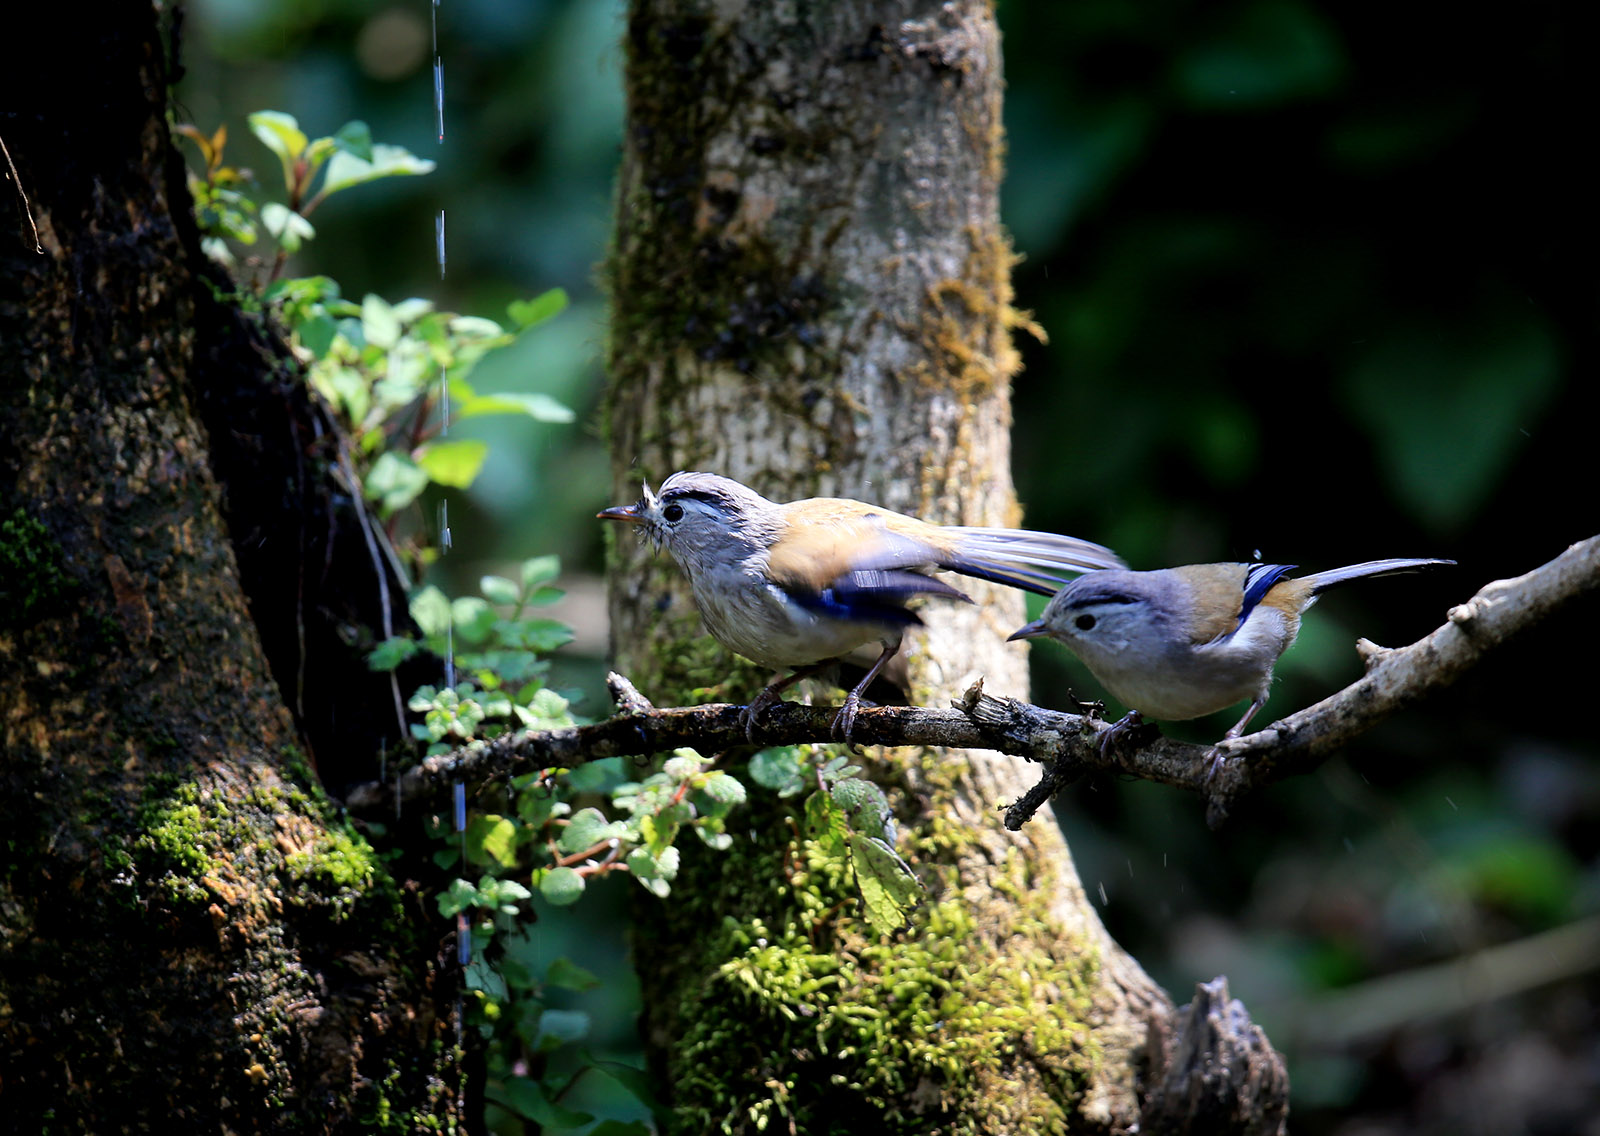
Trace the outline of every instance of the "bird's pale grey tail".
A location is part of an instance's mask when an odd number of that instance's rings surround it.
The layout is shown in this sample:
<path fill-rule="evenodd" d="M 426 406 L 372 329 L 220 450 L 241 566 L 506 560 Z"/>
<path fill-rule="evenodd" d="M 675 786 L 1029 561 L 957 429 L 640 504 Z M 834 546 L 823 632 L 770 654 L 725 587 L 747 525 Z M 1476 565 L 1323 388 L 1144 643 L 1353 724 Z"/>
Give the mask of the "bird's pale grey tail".
<path fill-rule="evenodd" d="M 1455 565 L 1455 560 L 1426 558 L 1391 558 L 1371 561 L 1319 572 L 1305 578 L 1313 582 L 1313 594 L 1318 594 L 1330 587 L 1356 579 L 1421 571 L 1434 567 Z"/>

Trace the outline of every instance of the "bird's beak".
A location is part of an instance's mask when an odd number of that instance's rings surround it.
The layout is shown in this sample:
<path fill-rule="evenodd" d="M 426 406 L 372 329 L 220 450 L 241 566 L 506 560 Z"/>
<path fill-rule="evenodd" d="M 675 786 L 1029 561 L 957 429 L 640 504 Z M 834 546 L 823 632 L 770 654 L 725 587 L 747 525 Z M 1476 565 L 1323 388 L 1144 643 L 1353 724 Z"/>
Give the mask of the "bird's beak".
<path fill-rule="evenodd" d="M 641 511 L 640 502 L 632 505 L 615 506 L 604 509 L 596 514 L 597 519 L 615 520 L 636 523 L 643 523 L 645 519 Z"/>
<path fill-rule="evenodd" d="M 1007 637 L 1008 642 L 1045 635 L 1048 633 L 1042 618 L 1026 624 Z"/>

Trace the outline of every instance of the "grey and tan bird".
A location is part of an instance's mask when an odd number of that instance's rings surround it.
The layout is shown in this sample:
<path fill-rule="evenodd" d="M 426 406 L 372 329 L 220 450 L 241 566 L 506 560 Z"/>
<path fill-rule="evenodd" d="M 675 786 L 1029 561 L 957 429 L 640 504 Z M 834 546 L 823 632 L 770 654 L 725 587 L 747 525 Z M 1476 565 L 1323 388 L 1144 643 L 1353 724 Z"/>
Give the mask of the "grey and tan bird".
<path fill-rule="evenodd" d="M 1436 559 L 1383 559 L 1291 579 L 1288 574 L 1295 566 L 1254 563 L 1201 564 L 1151 571 L 1113 570 L 1077 578 L 1054 596 L 1040 617 L 1012 633 L 1011 640 L 1043 636 L 1064 644 L 1130 713 L 1102 737 L 1102 749 L 1145 717 L 1168 720 L 1193 719 L 1250 700 L 1243 717 L 1224 736 L 1237 738 L 1268 698 L 1275 663 L 1295 640 L 1302 615 L 1328 587 L 1356 579 L 1417 571 L 1454 562 Z"/>
<path fill-rule="evenodd" d="M 747 707 L 745 721 L 749 735 L 759 714 L 795 681 L 869 643 L 880 643 L 883 653 L 847 697 L 833 724 L 836 733 L 848 740 L 865 688 L 899 649 L 905 629 L 922 621 L 906 604 L 920 595 L 970 602 L 969 597 L 930 573 L 942 570 L 1052 596 L 1072 574 L 1123 565 L 1107 548 L 1071 537 L 1029 531 L 936 525 L 856 500 L 817 497 L 780 505 L 729 478 L 704 472 L 679 472 L 666 479 L 657 495 L 646 485 L 637 504 L 604 509 L 597 517 L 640 524 L 657 548 L 665 547 L 687 575 L 706 630 L 723 646 L 779 673 Z"/>

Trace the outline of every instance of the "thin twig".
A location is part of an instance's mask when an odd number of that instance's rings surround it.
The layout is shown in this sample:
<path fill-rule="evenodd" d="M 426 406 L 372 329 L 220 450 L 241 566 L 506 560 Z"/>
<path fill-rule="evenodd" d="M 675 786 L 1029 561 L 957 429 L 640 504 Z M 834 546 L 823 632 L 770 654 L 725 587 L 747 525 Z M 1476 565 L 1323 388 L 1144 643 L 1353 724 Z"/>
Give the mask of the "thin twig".
<path fill-rule="evenodd" d="M 38 231 L 27 196 L 22 187 L 20 176 L 2 137 L 0 137 L 0 153 L 3 153 L 10 172 L 10 176 L 14 183 L 26 217 L 32 231 L 36 254 L 42 255 L 44 251 L 40 242 Z"/>

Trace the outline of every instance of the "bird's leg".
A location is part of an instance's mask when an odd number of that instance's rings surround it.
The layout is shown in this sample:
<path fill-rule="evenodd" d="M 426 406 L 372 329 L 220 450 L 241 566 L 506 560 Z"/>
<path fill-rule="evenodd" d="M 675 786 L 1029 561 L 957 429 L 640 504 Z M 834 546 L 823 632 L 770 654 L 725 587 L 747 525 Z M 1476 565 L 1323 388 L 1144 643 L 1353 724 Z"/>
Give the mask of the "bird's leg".
<path fill-rule="evenodd" d="M 757 718 L 769 707 L 781 701 L 781 692 L 803 679 L 817 674 L 835 661 L 830 659 L 795 669 L 787 675 L 777 674 L 750 702 L 742 715 L 747 741 L 754 743 L 753 734 Z"/>
<path fill-rule="evenodd" d="M 1107 756 L 1110 749 L 1120 743 L 1121 739 L 1144 725 L 1142 714 L 1136 710 L 1130 710 L 1127 714 L 1102 733 L 1098 748 L 1102 757 Z"/>
<path fill-rule="evenodd" d="M 847 695 L 843 705 L 832 722 L 832 733 L 849 745 L 854 722 L 860 707 L 862 695 L 883 667 L 899 650 L 901 644 L 897 641 L 890 645 L 886 645 L 880 656 L 859 682 Z"/>
<path fill-rule="evenodd" d="M 1263 706 L 1267 698 L 1262 695 L 1253 700 L 1240 720 L 1224 734 L 1222 741 L 1229 741 L 1240 737 L 1248 723 Z M 1206 778 L 1207 785 L 1214 779 L 1225 759 L 1219 747 L 1213 747 L 1210 764 Z"/>
<path fill-rule="evenodd" d="M 1254 716 L 1264 705 L 1266 699 L 1264 695 L 1259 695 L 1253 700 L 1240 720 L 1224 734 L 1223 740 L 1232 740 L 1242 735 L 1246 726 Z"/>

